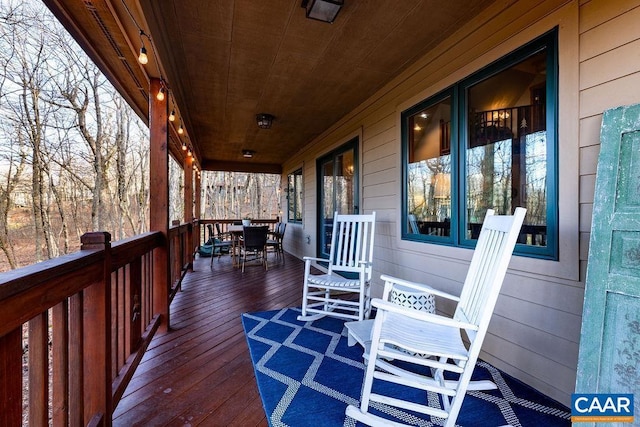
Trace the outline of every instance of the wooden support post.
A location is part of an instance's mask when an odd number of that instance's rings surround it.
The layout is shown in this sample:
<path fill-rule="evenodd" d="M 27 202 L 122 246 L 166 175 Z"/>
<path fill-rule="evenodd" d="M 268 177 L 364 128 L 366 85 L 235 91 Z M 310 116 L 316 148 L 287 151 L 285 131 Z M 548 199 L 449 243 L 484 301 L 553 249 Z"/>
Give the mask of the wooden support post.
<path fill-rule="evenodd" d="M 201 179 L 199 174 L 196 174 L 195 185 L 194 198 L 195 196 L 194 205 L 194 218 L 197 220 L 194 225 L 193 233 L 192 233 L 194 245 L 194 249 L 198 250 L 197 249 L 201 243 L 200 240 L 201 227 L 200 220 L 202 216 L 201 213 L 201 204 L 202 194 Z"/>
<path fill-rule="evenodd" d="M 183 169 L 184 169 L 184 211 L 185 223 L 192 224 L 194 216 L 193 211 L 193 178 L 194 174 L 193 167 L 193 155 L 185 157 Z M 194 249 L 192 233 L 188 233 L 186 237 L 186 252 L 185 256 L 188 257 L 188 270 L 193 271 L 193 259 Z"/>
<path fill-rule="evenodd" d="M 111 370 L 111 264 L 111 255 L 110 234 L 106 232 L 94 232 L 84 234 L 81 238 L 81 250 L 89 250 L 102 249 L 104 253 L 104 267 L 102 277 L 83 290 L 83 368 L 84 385 L 83 389 L 84 399 L 84 425 L 88 424 L 96 414 L 104 414 L 104 424 L 107 426 L 111 425 L 112 398 L 111 387 L 113 376 Z"/>
<path fill-rule="evenodd" d="M 153 309 L 155 314 L 161 315 L 161 321 L 160 332 L 167 331 L 170 325 L 169 306 L 170 267 L 169 262 L 169 192 L 168 179 L 169 171 L 168 104 L 166 100 L 158 101 L 155 95 L 163 85 L 160 79 L 151 79 L 150 84 L 149 109 L 150 153 L 150 230 L 162 232 L 164 239 L 163 245 L 153 251 Z"/>
<path fill-rule="evenodd" d="M 18 426 L 22 424 L 22 328 L 21 326 L 1 337 L 0 338 L 0 425 L 7 426 Z"/>

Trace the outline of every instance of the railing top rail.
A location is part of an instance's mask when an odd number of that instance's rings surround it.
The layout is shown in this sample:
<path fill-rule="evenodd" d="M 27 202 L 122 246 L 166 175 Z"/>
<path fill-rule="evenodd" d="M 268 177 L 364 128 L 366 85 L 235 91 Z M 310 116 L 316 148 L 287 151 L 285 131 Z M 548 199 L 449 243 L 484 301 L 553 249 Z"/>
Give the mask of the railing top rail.
<path fill-rule="evenodd" d="M 103 275 L 104 269 L 104 249 L 90 249 L 81 251 L 5 273 L 0 274 L 0 304 L 3 308 L 0 312 L 0 336 L 4 335 L 29 320 L 67 298 L 81 291 Z"/>
<path fill-rule="evenodd" d="M 86 268 L 89 264 L 101 263 L 103 258 L 102 254 L 103 250 L 80 250 L 80 251 L 27 266 L 18 269 L 0 273 L 0 303 L 6 299 L 18 293 L 22 293 L 29 290 L 37 287 L 58 277 L 67 275 Z"/>
<path fill-rule="evenodd" d="M 112 245 L 112 264 L 111 271 L 115 271 L 118 269 L 131 262 L 131 260 L 139 257 L 164 244 L 164 238 L 161 232 L 148 232 L 126 239 L 115 242 Z"/>
<path fill-rule="evenodd" d="M 104 249 L 84 249 L 73 253 L 11 271 L 0 273 L 0 304 L 3 308 L 0 312 L 0 336 L 78 292 L 90 285 L 104 275 Z M 116 270 L 163 244 L 164 240 L 161 232 L 150 232 L 114 243 L 111 248 L 111 272 Z"/>
<path fill-rule="evenodd" d="M 235 222 L 240 222 L 243 220 L 240 218 L 227 218 L 223 219 L 199 219 L 200 224 L 218 223 L 225 224 L 232 224 Z M 274 223 L 274 224 L 279 222 L 282 220 L 279 218 L 267 218 L 269 219 L 252 218 L 250 222 L 259 224 L 261 223 L 265 224 Z"/>

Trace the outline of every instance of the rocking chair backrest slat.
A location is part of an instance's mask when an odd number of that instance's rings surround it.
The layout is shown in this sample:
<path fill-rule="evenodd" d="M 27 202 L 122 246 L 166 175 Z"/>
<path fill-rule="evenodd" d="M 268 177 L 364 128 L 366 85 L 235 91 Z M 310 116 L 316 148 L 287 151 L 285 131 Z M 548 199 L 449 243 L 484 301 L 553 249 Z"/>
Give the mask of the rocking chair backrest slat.
<path fill-rule="evenodd" d="M 338 271 L 358 271 L 360 268 L 360 262 L 363 261 L 371 263 L 373 259 L 373 243 L 374 235 L 375 213 L 364 215 L 340 215 L 335 212 L 332 233 L 330 255 L 329 272 Z M 371 268 L 367 267 L 368 276 L 371 276 Z M 367 281 L 371 278 L 367 276 Z"/>
<path fill-rule="evenodd" d="M 486 329 L 494 309 L 515 244 L 526 210 L 522 208 L 517 208 L 513 216 L 495 216 L 493 211 L 488 209 L 466 278 L 454 318 L 476 325 L 481 330 Z M 472 331 L 467 331 L 470 341 L 474 341 L 476 333 Z"/>

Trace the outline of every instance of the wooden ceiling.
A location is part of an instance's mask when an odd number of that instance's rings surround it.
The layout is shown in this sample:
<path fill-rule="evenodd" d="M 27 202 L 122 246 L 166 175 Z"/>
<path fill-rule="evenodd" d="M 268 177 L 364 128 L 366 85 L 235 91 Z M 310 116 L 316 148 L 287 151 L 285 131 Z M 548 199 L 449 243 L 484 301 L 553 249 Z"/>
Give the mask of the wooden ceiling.
<path fill-rule="evenodd" d="M 333 24 L 307 19 L 300 0 L 43 0 L 125 97 L 139 115 L 148 121 L 148 78 L 162 77 L 170 90 L 169 108 L 180 112 L 174 127 L 182 121 L 203 169 L 216 170 L 279 172 L 287 159 L 380 89 L 408 66 L 462 26 L 489 3 L 477 0 L 347 0 Z M 152 38 L 152 46 L 144 39 L 150 59 L 149 65 L 141 66 L 136 60 L 140 44 L 139 27 Z M 256 123 L 256 113 L 271 113 L 275 118 L 272 129 L 259 129 Z M 242 158 L 242 149 L 254 150 L 255 154 L 251 159 Z M 172 131 L 174 149 L 182 138 Z"/>

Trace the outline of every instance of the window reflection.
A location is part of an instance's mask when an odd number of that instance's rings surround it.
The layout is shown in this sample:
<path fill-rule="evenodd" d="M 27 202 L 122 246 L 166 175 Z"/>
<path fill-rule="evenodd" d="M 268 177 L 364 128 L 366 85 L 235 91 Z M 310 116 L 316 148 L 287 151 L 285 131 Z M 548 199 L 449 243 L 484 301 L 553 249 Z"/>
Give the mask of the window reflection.
<path fill-rule="evenodd" d="M 447 98 L 409 117 L 408 128 L 412 130 L 409 137 L 408 194 L 407 207 L 408 205 L 409 232 L 415 234 L 426 234 L 442 236 L 450 236 L 451 200 L 451 157 L 450 153 L 451 139 L 450 133 L 451 119 L 451 99 Z"/>
<path fill-rule="evenodd" d="M 547 164 L 546 111 L 546 51 L 544 50 L 468 88 L 468 111 L 469 123 L 466 156 L 466 176 L 467 238 L 475 239 L 479 233 L 481 224 L 487 209 L 492 208 L 503 214 L 509 214 L 518 206 L 524 206 L 528 208 L 525 229 L 530 231 L 519 242 L 531 245 L 545 245 L 547 201 L 546 188 Z"/>

